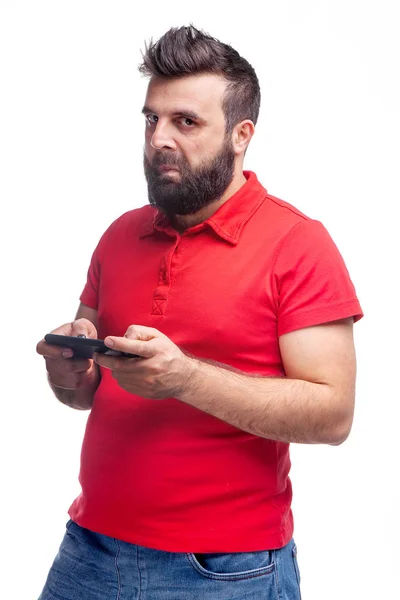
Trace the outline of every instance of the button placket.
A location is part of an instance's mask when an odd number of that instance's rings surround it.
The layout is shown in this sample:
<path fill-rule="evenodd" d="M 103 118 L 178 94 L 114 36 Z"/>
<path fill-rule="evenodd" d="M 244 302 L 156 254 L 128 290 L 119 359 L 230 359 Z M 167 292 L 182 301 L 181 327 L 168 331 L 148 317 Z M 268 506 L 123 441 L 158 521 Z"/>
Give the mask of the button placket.
<path fill-rule="evenodd" d="M 179 244 L 180 236 L 178 236 L 174 242 L 173 248 L 162 258 L 159 272 L 158 285 L 153 298 L 153 302 L 151 314 L 159 315 L 163 315 L 165 312 L 168 299 L 171 280 L 171 268 L 173 257 Z"/>

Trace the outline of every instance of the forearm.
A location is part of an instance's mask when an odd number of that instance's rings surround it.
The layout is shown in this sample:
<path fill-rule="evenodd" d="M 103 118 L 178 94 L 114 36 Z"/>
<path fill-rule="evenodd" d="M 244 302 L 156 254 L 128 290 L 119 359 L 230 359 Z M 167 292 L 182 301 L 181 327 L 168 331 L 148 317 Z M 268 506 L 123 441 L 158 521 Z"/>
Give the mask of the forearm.
<path fill-rule="evenodd" d="M 216 417 L 238 428 L 260 437 L 281 441 L 311 444 L 315 443 L 340 444 L 347 436 L 347 415 L 341 414 L 340 402 L 336 402 L 334 390 L 328 385 L 295 379 L 268 377 L 256 377 L 196 359 L 191 359 L 196 362 L 192 375 L 178 397 L 182 401 Z"/>
<path fill-rule="evenodd" d="M 98 366 L 94 364 L 92 369 L 84 379 L 80 386 L 76 389 L 68 389 L 56 386 L 52 382 L 48 376 L 48 380 L 51 388 L 58 400 L 69 407 L 79 410 L 88 410 L 92 408 L 94 395 L 99 384 L 100 380 L 100 374 Z"/>

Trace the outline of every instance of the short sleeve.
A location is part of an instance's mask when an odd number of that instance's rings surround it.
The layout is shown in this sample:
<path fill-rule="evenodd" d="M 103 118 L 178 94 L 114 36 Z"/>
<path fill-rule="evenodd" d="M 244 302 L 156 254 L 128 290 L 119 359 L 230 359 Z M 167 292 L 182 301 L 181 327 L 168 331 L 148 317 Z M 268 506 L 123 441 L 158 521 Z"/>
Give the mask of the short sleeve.
<path fill-rule="evenodd" d="M 84 304 L 94 309 L 98 309 L 98 299 L 100 279 L 100 269 L 99 248 L 99 244 L 93 253 L 87 274 L 87 278 L 85 286 L 80 296 L 80 301 Z"/>
<path fill-rule="evenodd" d="M 287 235 L 280 248 L 276 259 L 273 273 L 277 293 L 278 315 L 278 335 L 280 336 L 291 331 L 353 316 L 355 322 L 364 316 L 347 268 L 339 251 L 325 227 L 319 221 L 307 219 L 296 224 Z"/>
<path fill-rule="evenodd" d="M 141 211 L 136 209 L 125 213 L 112 222 L 102 235 L 92 255 L 88 270 L 86 283 L 80 297 L 82 303 L 96 310 L 99 308 L 99 298 L 102 269 L 104 270 L 106 264 L 109 265 L 112 260 L 113 253 L 119 241 L 123 240 L 128 231 L 130 236 L 134 230 L 135 224 L 134 220 Z"/>

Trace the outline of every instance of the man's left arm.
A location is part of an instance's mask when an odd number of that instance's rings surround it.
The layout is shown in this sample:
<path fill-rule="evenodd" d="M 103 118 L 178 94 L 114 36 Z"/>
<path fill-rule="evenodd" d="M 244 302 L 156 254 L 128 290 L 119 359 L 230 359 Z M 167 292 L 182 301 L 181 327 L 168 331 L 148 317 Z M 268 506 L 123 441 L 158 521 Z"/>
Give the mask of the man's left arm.
<path fill-rule="evenodd" d="M 293 331 L 280 337 L 280 349 L 286 377 L 281 378 L 253 376 L 197 360 L 197 367 L 185 387 L 179 395 L 179 399 L 243 430 L 261 437 L 280 441 L 312 444 L 321 443 L 336 445 L 341 444 L 349 435 L 354 414 L 356 362 L 353 335 L 353 318 Z"/>

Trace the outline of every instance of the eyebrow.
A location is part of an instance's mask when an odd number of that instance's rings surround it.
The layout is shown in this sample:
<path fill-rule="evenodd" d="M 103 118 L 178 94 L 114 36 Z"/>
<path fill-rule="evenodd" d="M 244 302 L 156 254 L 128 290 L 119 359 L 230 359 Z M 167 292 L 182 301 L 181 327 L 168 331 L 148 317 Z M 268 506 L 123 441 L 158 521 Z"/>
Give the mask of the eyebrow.
<path fill-rule="evenodd" d="M 198 114 L 190 110 L 183 109 L 181 110 L 173 111 L 172 116 L 176 116 L 189 118 L 197 121 L 204 122 L 205 122 L 205 119 L 201 118 Z M 151 109 L 151 107 L 145 106 L 144 106 L 141 112 L 144 114 L 157 114 L 157 111 Z"/>

